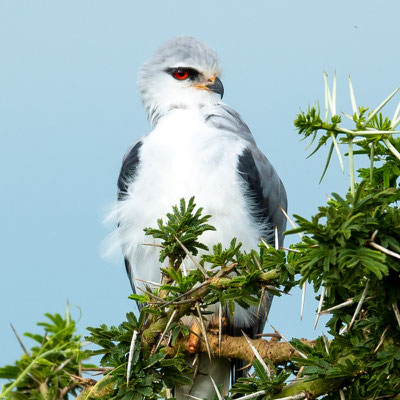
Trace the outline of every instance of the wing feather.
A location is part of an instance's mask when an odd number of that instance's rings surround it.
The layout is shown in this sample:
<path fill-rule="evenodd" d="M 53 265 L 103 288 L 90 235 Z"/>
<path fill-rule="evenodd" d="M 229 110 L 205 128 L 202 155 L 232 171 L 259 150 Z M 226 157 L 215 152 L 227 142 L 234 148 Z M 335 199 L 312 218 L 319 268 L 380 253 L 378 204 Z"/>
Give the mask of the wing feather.
<path fill-rule="evenodd" d="M 143 142 L 140 140 L 133 144 L 124 156 L 118 180 L 118 200 L 123 200 L 127 192 L 130 185 L 134 181 L 135 177 L 140 161 L 140 151 Z"/>
<path fill-rule="evenodd" d="M 142 145 L 142 141 L 140 140 L 133 144 L 124 156 L 118 180 L 118 201 L 124 201 L 124 199 L 127 194 L 129 186 L 133 183 L 137 172 L 138 167 L 140 163 L 140 150 Z M 133 274 L 132 268 L 128 259 L 126 257 L 124 260 L 126 270 L 133 292 L 136 293 Z M 142 304 L 137 302 L 139 310 L 142 308 Z"/>
<path fill-rule="evenodd" d="M 205 120 L 219 130 L 230 133 L 243 140 L 247 144 L 238 158 L 237 171 L 243 182 L 244 192 L 252 218 L 262 229 L 268 239 L 272 240 L 275 226 L 277 227 L 279 245 L 283 244 L 282 234 L 286 227 L 286 220 L 280 208 L 287 209 L 287 199 L 285 189 L 276 171 L 266 157 L 257 147 L 248 126 L 243 122 L 239 114 L 228 106 L 224 105 L 214 109 L 207 116 Z M 242 331 L 252 338 L 263 331 L 268 313 L 272 302 L 272 295 L 267 295 L 256 318 L 253 326 L 245 328 L 236 326 L 232 318 L 229 333 L 234 336 L 242 336 Z M 232 384 L 240 377 L 245 376 L 245 363 L 240 360 L 232 360 Z M 254 310 L 249 308 L 248 312 L 257 312 Z"/>

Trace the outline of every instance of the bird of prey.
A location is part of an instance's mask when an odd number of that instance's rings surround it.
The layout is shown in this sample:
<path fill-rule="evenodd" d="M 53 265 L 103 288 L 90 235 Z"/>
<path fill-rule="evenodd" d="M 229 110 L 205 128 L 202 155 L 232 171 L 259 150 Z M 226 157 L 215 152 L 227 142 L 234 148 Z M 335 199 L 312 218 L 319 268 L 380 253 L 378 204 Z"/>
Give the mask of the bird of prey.
<path fill-rule="evenodd" d="M 143 228 L 156 226 L 157 219 L 169 212 L 172 205 L 179 203 L 180 199 L 195 196 L 196 203 L 212 216 L 209 223 L 217 228 L 216 232 L 206 232 L 199 239 L 209 247 L 219 242 L 227 247 L 234 236 L 243 244 L 242 249 L 249 250 L 257 247 L 260 237 L 273 239 L 273 231 L 276 226 L 280 242 L 287 222 L 279 207 L 286 209 L 287 203 L 285 189 L 275 170 L 257 146 L 249 129 L 237 112 L 221 101 L 225 89 L 220 79 L 221 69 L 217 54 L 205 43 L 190 36 L 181 36 L 165 42 L 143 66 L 139 72 L 138 87 L 153 130 L 134 142 L 124 157 L 118 181 L 118 201 L 114 211 L 119 226 L 114 236 L 116 244 L 122 247 L 126 269 L 134 291 L 145 285 L 142 280 L 159 282 L 161 275 L 157 247 L 143 246 L 149 239 L 143 232 Z M 238 361 L 215 358 L 210 362 L 205 354 L 200 360 L 200 370 L 192 388 L 176 388 L 175 397 L 179 399 L 190 390 L 191 395 L 202 398 L 214 399 L 215 391 L 208 375 L 212 376 L 217 385 L 223 385 L 226 392 L 229 388 L 230 369 L 235 379 L 244 371 L 237 371 L 242 364 Z M 257 307 L 244 309 L 237 306 L 234 316 L 228 316 L 231 335 L 241 335 L 242 330 L 253 337 L 264 328 L 267 310 L 257 314 Z M 266 307 L 268 311 L 272 299 L 268 298 Z"/>

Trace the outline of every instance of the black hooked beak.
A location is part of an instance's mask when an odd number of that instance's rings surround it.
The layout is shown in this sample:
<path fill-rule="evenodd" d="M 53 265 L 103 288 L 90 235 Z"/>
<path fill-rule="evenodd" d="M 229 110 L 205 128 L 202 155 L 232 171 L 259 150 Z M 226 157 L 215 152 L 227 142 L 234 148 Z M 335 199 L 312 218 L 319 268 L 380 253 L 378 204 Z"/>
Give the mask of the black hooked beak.
<path fill-rule="evenodd" d="M 217 77 L 216 77 L 208 80 L 208 82 L 205 86 L 210 90 L 220 95 L 222 100 L 224 93 L 224 88 L 221 80 Z"/>

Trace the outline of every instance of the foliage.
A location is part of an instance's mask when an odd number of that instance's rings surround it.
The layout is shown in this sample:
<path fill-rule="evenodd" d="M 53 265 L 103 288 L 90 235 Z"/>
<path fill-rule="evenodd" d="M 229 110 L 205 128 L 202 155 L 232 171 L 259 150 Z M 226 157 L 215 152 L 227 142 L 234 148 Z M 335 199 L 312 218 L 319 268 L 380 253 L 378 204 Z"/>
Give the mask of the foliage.
<path fill-rule="evenodd" d="M 268 400 L 273 398 L 274 394 L 278 394 L 291 374 L 285 370 L 280 371 L 269 376 L 262 365 L 258 360 L 254 360 L 252 364 L 254 371 L 253 375 L 245 378 L 239 378 L 231 390 L 232 394 L 237 393 L 246 394 L 250 394 L 263 391 L 266 394 L 263 394 L 264 399 Z"/>
<path fill-rule="evenodd" d="M 369 156 L 370 160 L 369 168 L 360 168 L 358 172 L 359 184 L 355 183 L 354 175 L 350 180 L 350 190 L 344 198 L 334 193 L 326 206 L 319 207 L 319 212 L 309 220 L 299 216 L 294 216 L 299 227 L 288 233 L 301 232 L 305 235 L 300 243 L 293 246 L 296 251 L 291 258 L 294 267 L 302 276 L 301 281 L 310 281 L 317 292 L 323 286 L 324 297 L 320 298 L 322 309 L 338 308 L 330 311 L 331 317 L 327 324 L 333 339 L 324 347 L 320 339 L 313 349 L 297 341 L 293 345 L 307 355 L 307 359 L 299 358 L 295 361 L 304 367 L 301 375 L 307 379 L 344 377 L 346 382 L 344 392 L 346 398 L 359 399 L 394 397 L 400 392 L 400 358 L 399 353 L 400 339 L 399 320 L 396 316 L 400 294 L 398 290 L 400 279 L 400 213 L 397 205 L 400 198 L 398 179 L 400 173 L 398 152 L 400 141 L 392 136 L 399 121 L 398 114 L 391 120 L 378 112 L 393 94 L 374 111 L 367 114 L 368 109 L 361 107 L 357 110 L 354 99 L 353 105 L 355 129 L 349 130 L 337 124 L 324 123 L 314 107 L 308 114 L 301 113 L 295 122 L 299 132 L 305 136 L 315 135 L 321 129 L 327 132 L 322 136 L 326 142 L 331 137 L 333 147 L 335 139 L 349 146 L 349 166 L 353 166 L 355 155 Z M 339 393 L 328 394 L 325 399 L 339 399 Z M 353 151 L 353 143 L 360 149 Z M 350 175 L 355 172 L 350 167 Z M 331 155 L 331 151 L 328 156 L 327 165 Z M 355 142 L 357 136 L 362 137 Z"/>
<path fill-rule="evenodd" d="M 114 390 L 106 398 L 130 400 L 138 400 L 144 398 L 155 398 L 164 388 L 179 385 L 190 384 L 191 380 L 187 375 L 188 370 L 180 353 L 172 358 L 166 358 L 166 352 L 161 350 L 148 357 L 145 357 L 139 340 L 134 343 L 131 350 L 131 341 L 135 330 L 139 332 L 142 326 L 142 321 L 138 321 L 133 313 L 127 313 L 127 320 L 116 327 L 109 327 L 102 325 L 98 328 L 87 328 L 91 335 L 88 339 L 101 348 L 93 354 L 103 354 L 100 365 L 106 368 L 111 368 L 107 384 L 112 383 Z M 129 386 L 127 382 L 127 371 L 128 356 L 131 352 L 129 379 Z"/>
<path fill-rule="evenodd" d="M 89 351 L 82 350 L 83 344 L 80 336 L 76 334 L 75 322 L 71 317 L 68 306 L 64 318 L 58 314 L 45 314 L 49 321 L 36 323 L 44 329 L 44 334 L 38 334 L 26 333 L 25 336 L 29 337 L 39 344 L 27 351 L 24 347 L 25 353 L 14 365 L 9 365 L 0 368 L 0 378 L 7 379 L 12 382 L 5 385 L 0 394 L 0 398 L 20 400 L 49 399 L 68 399 L 69 394 L 76 395 L 84 384 L 85 379 L 79 379 L 81 367 L 90 367 L 82 362 L 90 357 Z"/>
<path fill-rule="evenodd" d="M 203 208 L 199 208 L 195 213 L 191 213 L 195 210 L 194 196 L 189 201 L 187 205 L 185 199 L 181 199 L 180 206 L 173 206 L 173 213 L 167 213 L 167 222 L 165 225 L 162 219 L 158 219 L 158 229 L 152 228 L 146 228 L 145 233 L 158 239 L 162 239 L 162 244 L 163 248 L 160 252 L 160 262 L 163 262 L 167 257 L 178 263 L 180 263 L 186 254 L 182 246 L 178 243 L 177 238 L 186 249 L 194 255 L 197 255 L 199 249 L 208 250 L 207 246 L 197 241 L 197 238 L 204 232 L 210 230 L 216 231 L 214 227 L 205 223 L 210 217 L 210 215 L 201 216 Z"/>

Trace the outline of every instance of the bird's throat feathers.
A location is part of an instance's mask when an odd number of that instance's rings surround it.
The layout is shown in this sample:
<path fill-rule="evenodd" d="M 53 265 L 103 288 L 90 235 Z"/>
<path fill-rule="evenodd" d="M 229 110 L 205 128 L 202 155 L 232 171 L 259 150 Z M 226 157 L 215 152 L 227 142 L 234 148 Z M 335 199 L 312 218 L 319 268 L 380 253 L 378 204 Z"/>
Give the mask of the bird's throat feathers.
<path fill-rule="evenodd" d="M 212 92 L 195 88 L 193 87 L 184 89 L 173 87 L 167 88 L 156 85 L 151 85 L 146 91 L 142 92 L 142 101 L 148 115 L 148 118 L 153 127 L 156 126 L 160 119 L 166 115 L 171 111 L 177 109 L 200 109 L 221 104 L 220 96 Z"/>

